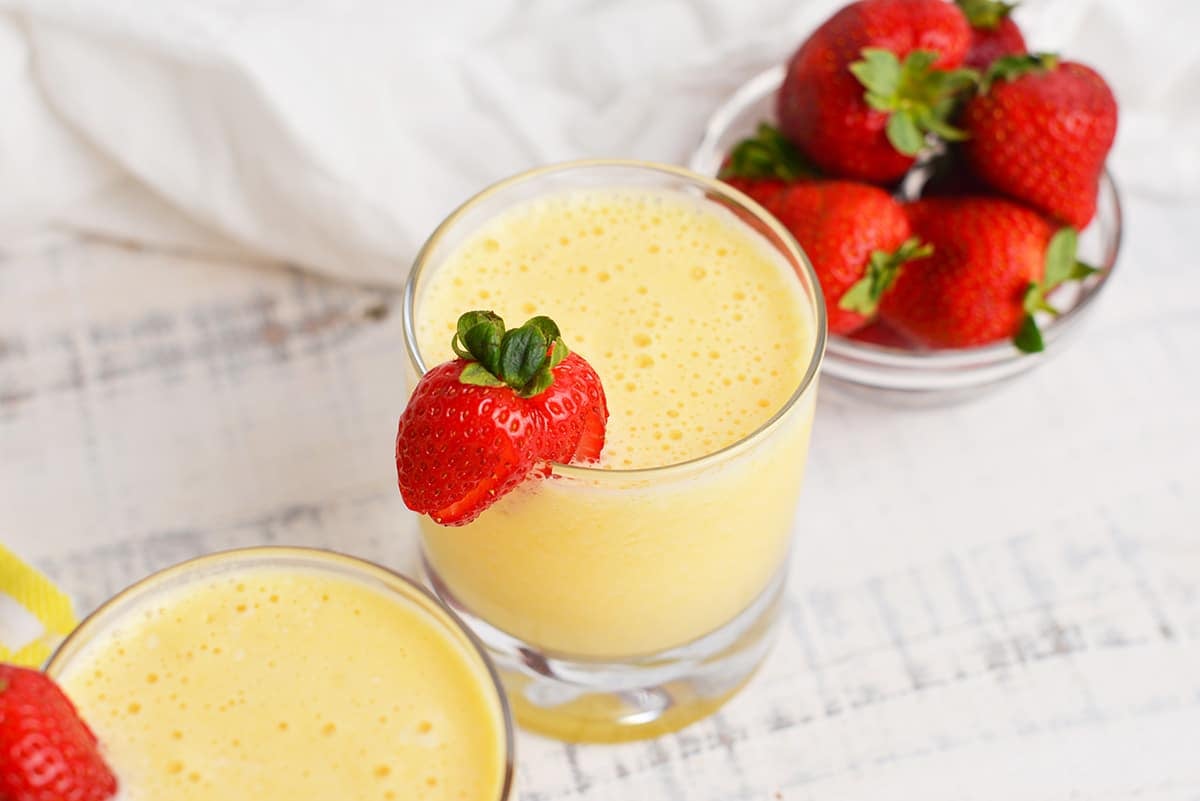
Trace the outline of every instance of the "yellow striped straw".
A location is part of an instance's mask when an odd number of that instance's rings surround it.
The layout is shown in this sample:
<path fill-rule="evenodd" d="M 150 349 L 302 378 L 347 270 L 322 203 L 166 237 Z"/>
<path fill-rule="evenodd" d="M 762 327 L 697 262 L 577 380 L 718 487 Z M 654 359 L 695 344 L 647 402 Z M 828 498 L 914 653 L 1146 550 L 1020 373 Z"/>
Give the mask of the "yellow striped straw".
<path fill-rule="evenodd" d="M 44 664 L 61 641 L 77 624 L 71 601 L 67 595 L 42 574 L 21 560 L 0 543 L 0 662 L 4 662 L 38 668 Z"/>

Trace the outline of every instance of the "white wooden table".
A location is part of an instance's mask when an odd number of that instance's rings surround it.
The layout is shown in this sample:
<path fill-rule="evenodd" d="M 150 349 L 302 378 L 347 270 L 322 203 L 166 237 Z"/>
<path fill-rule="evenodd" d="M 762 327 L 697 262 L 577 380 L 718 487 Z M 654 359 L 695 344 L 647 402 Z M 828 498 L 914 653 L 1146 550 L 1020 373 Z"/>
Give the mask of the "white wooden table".
<path fill-rule="evenodd" d="M 1191 243 L 1200 208 L 1175 208 L 1133 198 L 1129 204 L 1128 243 L 1117 276 L 1086 337 L 1045 368 L 974 404 L 931 411 L 888 409 L 823 395 L 802 503 L 785 631 L 769 662 L 744 694 L 707 722 L 661 740 L 618 747 L 569 747 L 524 735 L 519 745 L 521 800 L 704 801 L 771 800 L 1200 799 L 1200 341 L 1200 276 Z M 330 284 L 281 267 L 225 264 L 52 233 L 7 240 L 0 246 L 0 539 L 41 566 L 73 593 L 82 613 L 149 571 L 203 552 L 261 542 L 331 547 L 405 569 L 412 566 L 414 524 L 395 492 L 391 439 L 404 396 L 397 294 Z"/>

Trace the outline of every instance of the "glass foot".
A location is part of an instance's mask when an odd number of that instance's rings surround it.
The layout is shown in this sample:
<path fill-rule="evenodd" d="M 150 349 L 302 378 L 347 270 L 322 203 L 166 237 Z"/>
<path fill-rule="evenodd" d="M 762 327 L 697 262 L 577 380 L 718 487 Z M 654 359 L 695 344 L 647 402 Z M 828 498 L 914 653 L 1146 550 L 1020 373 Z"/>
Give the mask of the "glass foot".
<path fill-rule="evenodd" d="M 707 636 L 665 652 L 617 661 L 579 660 L 541 651 L 519 641 L 478 618 L 460 604 L 426 562 L 426 578 L 436 594 L 461 617 L 485 645 L 501 676 L 516 722 L 529 731 L 569 742 L 613 743 L 650 738 L 677 731 L 714 713 L 746 684 L 768 653 L 780 613 L 786 571 L 781 569 L 764 592 L 736 618 Z"/>

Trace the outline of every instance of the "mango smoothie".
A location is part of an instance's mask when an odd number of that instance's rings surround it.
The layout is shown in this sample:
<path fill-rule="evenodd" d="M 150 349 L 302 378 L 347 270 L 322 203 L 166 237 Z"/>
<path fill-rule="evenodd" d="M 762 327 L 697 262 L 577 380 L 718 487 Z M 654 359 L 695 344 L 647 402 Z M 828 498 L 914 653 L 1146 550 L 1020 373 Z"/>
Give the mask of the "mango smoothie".
<path fill-rule="evenodd" d="M 508 762 L 505 714 L 490 672 L 468 636 L 427 596 L 388 572 L 343 556 L 295 549 L 260 549 L 216 555 L 180 566 L 127 593 L 85 624 L 48 666 L 95 731 L 121 785 L 121 800 L 287 801 L 321 799 L 500 801 L 506 789 Z"/>
<path fill-rule="evenodd" d="M 730 622 L 762 595 L 784 566 L 801 482 L 815 397 L 811 379 L 821 347 L 817 310 L 791 263 L 739 216 L 704 195 L 657 187 L 598 187 L 549 192 L 514 204 L 474 226 L 434 263 L 424 263 L 415 296 L 414 329 L 421 360 L 428 366 L 453 358 L 450 345 L 458 315 L 469 309 L 493 309 L 512 326 L 537 314 L 555 319 L 568 346 L 586 358 L 602 378 L 611 415 L 601 463 L 595 468 L 555 466 L 552 479 L 528 481 L 463 528 L 444 528 L 423 517 L 420 524 L 425 556 L 437 583 L 470 615 L 546 654 L 589 660 L 613 660 L 658 653 L 699 639 Z"/>

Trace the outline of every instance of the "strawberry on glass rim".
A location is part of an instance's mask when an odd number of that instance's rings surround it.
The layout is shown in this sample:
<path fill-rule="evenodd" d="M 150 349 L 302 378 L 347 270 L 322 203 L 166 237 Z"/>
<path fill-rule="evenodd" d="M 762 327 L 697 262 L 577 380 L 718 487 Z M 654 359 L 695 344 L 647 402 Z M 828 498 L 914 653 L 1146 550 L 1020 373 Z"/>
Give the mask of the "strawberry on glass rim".
<path fill-rule="evenodd" d="M 556 324 L 546 316 L 533 317 L 518 328 L 506 329 L 503 319 L 491 311 L 470 311 L 460 316 L 451 346 L 459 358 L 430 369 L 420 380 L 400 418 L 396 443 L 396 460 L 399 488 L 407 508 L 446 526 L 465 525 L 529 477 L 549 475 L 548 462 L 595 462 L 603 449 L 608 412 L 602 385 L 594 370 L 582 357 L 569 351 Z"/>
<path fill-rule="evenodd" d="M 38 671 L 0 663 L 0 801 L 107 801 L 117 792 L 117 782 L 101 756 L 96 737 L 79 716 L 73 704 L 52 680 Z"/>

